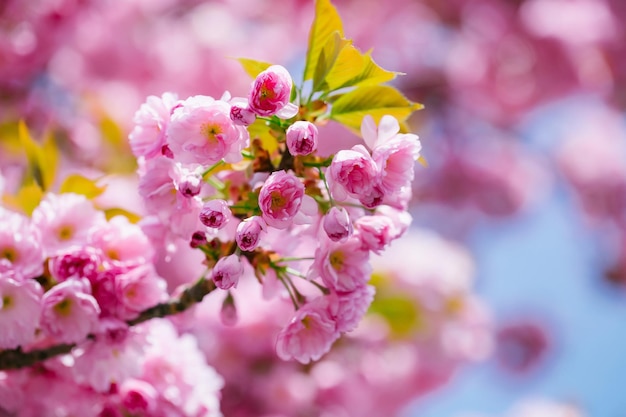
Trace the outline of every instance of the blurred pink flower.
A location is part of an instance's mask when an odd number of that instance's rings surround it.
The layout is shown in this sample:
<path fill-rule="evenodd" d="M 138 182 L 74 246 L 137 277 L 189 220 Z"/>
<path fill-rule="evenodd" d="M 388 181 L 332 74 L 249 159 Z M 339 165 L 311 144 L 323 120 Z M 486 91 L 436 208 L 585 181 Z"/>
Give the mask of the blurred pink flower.
<path fill-rule="evenodd" d="M 53 278 L 60 282 L 64 281 L 70 278 L 86 278 L 92 281 L 97 274 L 102 262 L 100 252 L 94 248 L 89 246 L 74 246 L 61 253 L 59 253 L 55 256 L 48 259 L 48 269 Z"/>
<path fill-rule="evenodd" d="M 117 302 L 117 317 L 124 320 L 133 319 L 142 311 L 166 300 L 168 295 L 166 289 L 166 284 L 164 280 L 158 276 L 151 263 L 140 265 L 114 277 Z"/>
<path fill-rule="evenodd" d="M 101 251 L 105 265 L 116 267 L 132 267 L 152 261 L 154 254 L 154 250 L 150 242 L 139 226 L 130 222 L 127 217 L 119 215 L 113 217 L 106 223 L 97 228 L 93 228 L 89 236 L 89 243 Z"/>
<path fill-rule="evenodd" d="M 82 195 L 70 193 L 58 194 L 48 193 L 33 212 L 32 217 L 33 225 L 40 230 L 42 245 L 46 256 L 52 256 L 75 245 L 85 245 L 92 228 L 102 227 L 105 223 L 104 213 L 95 209 L 92 202 Z"/>
<path fill-rule="evenodd" d="M 91 294 L 91 288 L 88 281 L 84 279 L 69 279 L 53 287 L 45 293 L 42 300 L 43 308 L 41 319 L 41 328 L 46 335 L 61 343 L 77 343 L 82 341 L 95 329 L 100 309 L 95 299 Z"/>
<path fill-rule="evenodd" d="M 42 248 L 40 234 L 38 230 L 33 226 L 27 217 L 0 207 L 0 222 L 2 226 L 0 229 L 0 274 L 7 274 L 12 275 L 16 279 L 27 279 L 34 278 L 43 273 L 44 254 Z"/>
<path fill-rule="evenodd" d="M 0 274 L 0 325 L 3 329 L 0 333 L 0 348 L 5 349 L 11 349 L 26 345 L 34 340 L 35 336 L 35 331 L 39 326 L 42 307 L 41 299 L 43 291 L 40 285 L 35 280 L 28 280 L 20 282 Z"/>
<path fill-rule="evenodd" d="M 132 152 L 137 157 L 143 157 L 149 159 L 158 155 L 162 154 L 162 149 L 166 144 L 166 131 L 171 117 L 171 113 L 178 101 L 177 95 L 172 93 L 164 93 L 161 97 L 153 96 L 148 96 L 146 100 L 135 114 L 133 121 L 135 125 L 129 136 L 129 141 Z"/>

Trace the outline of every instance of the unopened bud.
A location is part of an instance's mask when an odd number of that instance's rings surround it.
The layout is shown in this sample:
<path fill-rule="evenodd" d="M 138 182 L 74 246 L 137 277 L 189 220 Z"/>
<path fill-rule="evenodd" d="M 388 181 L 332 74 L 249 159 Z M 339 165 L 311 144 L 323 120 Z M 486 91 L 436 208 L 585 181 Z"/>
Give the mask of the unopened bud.
<path fill-rule="evenodd" d="M 231 106 L 230 115 L 231 120 L 237 125 L 248 126 L 253 123 L 256 119 L 256 114 L 244 103 L 236 103 Z"/>
<path fill-rule="evenodd" d="M 223 200 L 215 199 L 217 200 L 211 200 L 205 203 L 199 215 L 201 223 L 206 226 L 212 228 L 220 229 L 225 226 L 230 216 L 230 210 L 228 204 Z"/>
<path fill-rule="evenodd" d="M 290 153 L 293 155 L 308 155 L 316 150 L 317 146 L 318 129 L 314 124 L 306 121 L 297 121 L 289 127 L 286 132 L 286 143 Z"/>
<path fill-rule="evenodd" d="M 227 326 L 234 326 L 238 321 L 238 316 L 236 306 L 233 297 L 229 291 L 227 297 L 224 299 L 220 313 L 220 317 L 223 324 Z"/>
<path fill-rule="evenodd" d="M 261 232 L 263 231 L 266 226 L 264 220 L 259 216 L 252 216 L 239 224 L 236 231 L 236 241 L 240 249 L 244 251 L 253 251 L 258 246 Z"/>
<path fill-rule="evenodd" d="M 193 233 L 190 243 L 190 247 L 195 249 L 206 244 L 207 244 L 206 234 L 204 232 L 198 231 Z"/>
<path fill-rule="evenodd" d="M 323 222 L 323 227 L 329 238 L 334 241 L 340 241 L 345 239 L 351 235 L 353 231 L 353 226 L 348 213 L 344 208 L 333 206 L 324 217 Z"/>
<path fill-rule="evenodd" d="M 197 195 L 201 192 L 202 182 L 201 177 L 194 175 L 186 175 L 184 179 L 178 183 L 178 189 L 181 194 L 186 197 L 192 197 Z"/>
<path fill-rule="evenodd" d="M 212 272 L 212 278 L 215 284 L 218 288 L 226 290 L 237 286 L 239 279 L 243 273 L 243 265 L 238 256 L 234 254 L 221 258 L 215 265 Z"/>

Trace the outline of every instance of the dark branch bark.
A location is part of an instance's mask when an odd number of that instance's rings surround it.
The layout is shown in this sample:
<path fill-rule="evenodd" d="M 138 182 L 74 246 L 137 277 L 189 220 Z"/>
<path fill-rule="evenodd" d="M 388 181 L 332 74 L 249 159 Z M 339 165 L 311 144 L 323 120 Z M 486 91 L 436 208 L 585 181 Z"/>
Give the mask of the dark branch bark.
<path fill-rule="evenodd" d="M 133 326 L 154 318 L 160 318 L 176 314 L 185 311 L 193 305 L 200 302 L 204 297 L 216 288 L 212 280 L 201 279 L 192 286 L 184 290 L 178 299 L 168 301 L 147 309 L 140 313 L 138 317 L 127 322 L 129 326 Z M 68 353 L 77 345 L 75 344 L 60 344 L 45 348 L 33 350 L 26 352 L 22 351 L 21 347 L 14 349 L 0 351 L 0 370 L 7 370 L 24 368 L 57 356 Z M 93 334 L 86 337 L 89 338 L 94 338 Z"/>

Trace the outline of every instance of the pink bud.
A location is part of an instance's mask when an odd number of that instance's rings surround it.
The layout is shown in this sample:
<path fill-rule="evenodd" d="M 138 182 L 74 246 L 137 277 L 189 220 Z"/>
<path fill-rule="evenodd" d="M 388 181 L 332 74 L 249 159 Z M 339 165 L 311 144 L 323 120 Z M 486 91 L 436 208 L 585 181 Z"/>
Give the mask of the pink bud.
<path fill-rule="evenodd" d="M 198 231 L 193 233 L 190 243 L 190 247 L 193 248 L 197 248 L 203 245 L 207 244 L 206 232 Z"/>
<path fill-rule="evenodd" d="M 317 146 L 318 129 L 314 124 L 306 121 L 297 121 L 289 127 L 286 132 L 286 141 L 289 152 L 293 155 L 308 155 L 316 150 Z"/>
<path fill-rule="evenodd" d="M 252 89 L 248 98 L 249 109 L 260 116 L 270 116 L 275 114 L 289 103 L 292 86 L 292 80 L 288 71 L 283 67 L 279 65 L 272 65 L 257 76 L 253 84 Z"/>
<path fill-rule="evenodd" d="M 183 196 L 188 197 L 193 197 L 199 194 L 201 190 L 202 184 L 202 179 L 197 175 L 188 174 L 184 176 L 178 184 L 178 190 Z"/>
<path fill-rule="evenodd" d="M 256 119 L 256 114 L 244 103 L 236 103 L 231 106 L 230 113 L 230 118 L 235 124 L 243 126 L 247 126 L 253 123 Z"/>
<path fill-rule="evenodd" d="M 201 223 L 208 227 L 219 229 L 223 228 L 226 224 L 230 215 L 230 210 L 226 201 L 217 199 L 218 200 L 211 200 L 205 203 L 199 215 Z"/>
<path fill-rule="evenodd" d="M 343 208 L 333 206 L 324 217 L 323 222 L 323 227 L 329 238 L 334 241 L 340 241 L 345 239 L 351 235 L 353 231 L 353 227 L 348 212 Z"/>
<path fill-rule="evenodd" d="M 233 254 L 222 258 L 215 265 L 212 272 L 212 279 L 217 287 L 225 290 L 234 287 L 236 287 L 239 279 L 243 273 L 243 265 L 237 255 Z"/>
<path fill-rule="evenodd" d="M 262 218 L 259 216 L 254 216 L 244 220 L 238 225 L 236 233 L 236 241 L 240 249 L 244 251 L 253 251 L 258 246 L 261 232 L 265 229 L 266 225 Z"/>
<path fill-rule="evenodd" d="M 227 326 L 233 326 L 237 323 L 238 319 L 237 311 L 236 306 L 234 302 L 234 298 L 232 296 L 229 291 L 227 296 L 224 300 L 221 308 L 220 317 L 223 324 Z"/>

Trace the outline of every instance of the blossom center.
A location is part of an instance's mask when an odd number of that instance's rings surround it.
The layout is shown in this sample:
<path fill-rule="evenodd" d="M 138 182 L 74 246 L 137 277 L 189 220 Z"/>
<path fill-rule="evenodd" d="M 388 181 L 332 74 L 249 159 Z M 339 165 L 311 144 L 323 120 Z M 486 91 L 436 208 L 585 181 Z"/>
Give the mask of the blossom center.
<path fill-rule="evenodd" d="M 58 238 L 62 241 L 66 241 L 72 238 L 74 232 L 73 228 L 69 225 L 65 225 L 60 227 L 57 231 Z"/>
<path fill-rule="evenodd" d="M 12 297 L 8 295 L 4 295 L 3 297 L 2 295 L 2 303 L 0 306 L 1 309 L 5 310 L 13 306 L 13 299 Z"/>
<path fill-rule="evenodd" d="M 0 250 L 0 259 L 5 259 L 12 263 L 13 263 L 17 260 L 18 256 L 18 254 L 15 248 L 11 247 L 5 247 Z"/>
<path fill-rule="evenodd" d="M 208 123 L 203 125 L 202 124 L 201 131 L 202 129 L 202 134 L 210 141 L 208 142 L 213 142 L 213 143 L 217 141 L 217 135 L 223 133 L 222 128 L 218 124 L 212 123 Z"/>
<path fill-rule="evenodd" d="M 343 252 L 339 251 L 335 251 L 331 253 L 329 257 L 329 261 L 331 265 L 336 271 L 340 271 L 343 267 L 345 259 L 345 255 Z"/>
<path fill-rule="evenodd" d="M 278 210 L 282 208 L 286 205 L 287 201 L 287 199 L 278 191 L 272 191 L 270 195 L 271 197 L 271 209 L 274 210 Z"/>
<path fill-rule="evenodd" d="M 67 298 L 65 298 L 54 306 L 54 309 L 59 316 L 67 317 L 70 316 L 71 312 L 71 308 L 72 304 L 71 300 Z"/>

